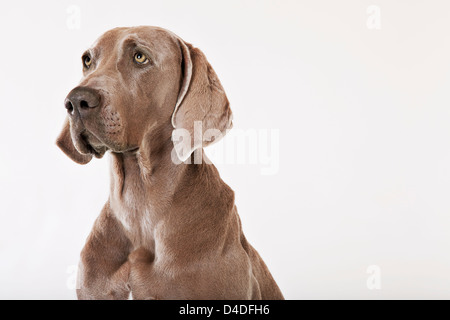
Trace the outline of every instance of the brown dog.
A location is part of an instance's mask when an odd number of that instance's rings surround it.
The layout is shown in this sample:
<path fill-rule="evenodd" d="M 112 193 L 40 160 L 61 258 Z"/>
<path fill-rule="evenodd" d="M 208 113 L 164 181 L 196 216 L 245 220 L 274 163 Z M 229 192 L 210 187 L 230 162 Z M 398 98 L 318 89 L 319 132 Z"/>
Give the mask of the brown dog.
<path fill-rule="evenodd" d="M 220 138 L 231 125 L 231 111 L 224 91 L 214 71 L 201 51 L 164 29 L 153 27 L 115 28 L 105 33 L 83 56 L 84 76 L 79 86 L 73 89 L 66 98 L 65 106 L 69 116 L 56 143 L 71 159 L 81 164 L 89 163 L 93 155 L 100 158 L 107 150 L 111 151 L 111 183 L 110 196 L 95 224 L 81 255 L 77 294 L 80 299 L 127 299 L 130 293 L 137 299 L 283 299 L 283 296 L 257 251 L 246 241 L 234 201 L 234 193 L 221 179 L 216 169 L 202 153 L 202 147 Z M 201 131 L 194 134 L 195 121 L 201 121 Z M 173 134 L 181 129 L 182 135 Z"/>

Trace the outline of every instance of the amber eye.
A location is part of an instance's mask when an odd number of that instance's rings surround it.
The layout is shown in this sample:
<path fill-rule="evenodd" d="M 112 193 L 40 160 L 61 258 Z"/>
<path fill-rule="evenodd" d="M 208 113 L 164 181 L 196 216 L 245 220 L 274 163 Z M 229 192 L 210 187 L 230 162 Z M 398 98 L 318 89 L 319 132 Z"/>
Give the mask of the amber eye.
<path fill-rule="evenodd" d="M 92 58 L 91 60 L 90 56 L 84 56 L 83 59 L 83 63 L 86 68 L 89 68 L 92 63 Z"/>
<path fill-rule="evenodd" d="M 149 62 L 148 58 L 142 53 L 138 52 L 134 55 L 134 59 L 136 63 L 141 64 L 145 64 Z"/>

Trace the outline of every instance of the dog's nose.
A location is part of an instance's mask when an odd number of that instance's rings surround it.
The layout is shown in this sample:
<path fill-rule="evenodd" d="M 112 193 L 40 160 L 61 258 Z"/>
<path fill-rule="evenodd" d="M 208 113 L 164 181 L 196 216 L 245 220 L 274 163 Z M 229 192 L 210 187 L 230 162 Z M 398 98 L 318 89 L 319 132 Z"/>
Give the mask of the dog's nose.
<path fill-rule="evenodd" d="M 65 100 L 65 107 L 70 115 L 74 115 L 77 109 L 79 113 L 86 111 L 91 110 L 99 106 L 101 101 L 101 97 L 98 91 L 92 88 L 86 87 L 76 87 L 69 93 Z"/>

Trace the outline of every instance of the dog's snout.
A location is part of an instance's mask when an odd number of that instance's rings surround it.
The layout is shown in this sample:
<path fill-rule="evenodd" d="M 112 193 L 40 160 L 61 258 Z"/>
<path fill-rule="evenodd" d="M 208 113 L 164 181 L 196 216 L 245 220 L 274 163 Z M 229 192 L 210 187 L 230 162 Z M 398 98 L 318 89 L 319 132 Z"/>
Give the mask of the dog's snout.
<path fill-rule="evenodd" d="M 99 106 L 101 101 L 101 97 L 98 91 L 94 89 L 87 87 L 76 87 L 69 93 L 65 101 L 65 107 L 70 115 L 74 115 L 76 109 L 78 112 L 82 112 L 93 109 Z"/>

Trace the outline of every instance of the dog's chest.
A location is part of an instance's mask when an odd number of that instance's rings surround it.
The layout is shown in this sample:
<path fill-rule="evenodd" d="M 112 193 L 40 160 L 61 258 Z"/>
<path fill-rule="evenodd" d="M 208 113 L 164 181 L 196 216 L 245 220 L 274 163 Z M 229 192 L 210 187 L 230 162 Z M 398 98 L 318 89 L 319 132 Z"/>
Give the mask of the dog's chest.
<path fill-rule="evenodd" d="M 122 196 L 120 200 L 111 200 L 113 207 L 113 211 L 116 217 L 122 225 L 128 237 L 133 245 L 134 249 L 142 247 L 153 251 L 155 242 L 154 235 L 155 223 L 154 218 L 155 214 L 154 209 L 152 206 L 141 199 L 141 195 L 129 192 L 125 192 Z"/>

